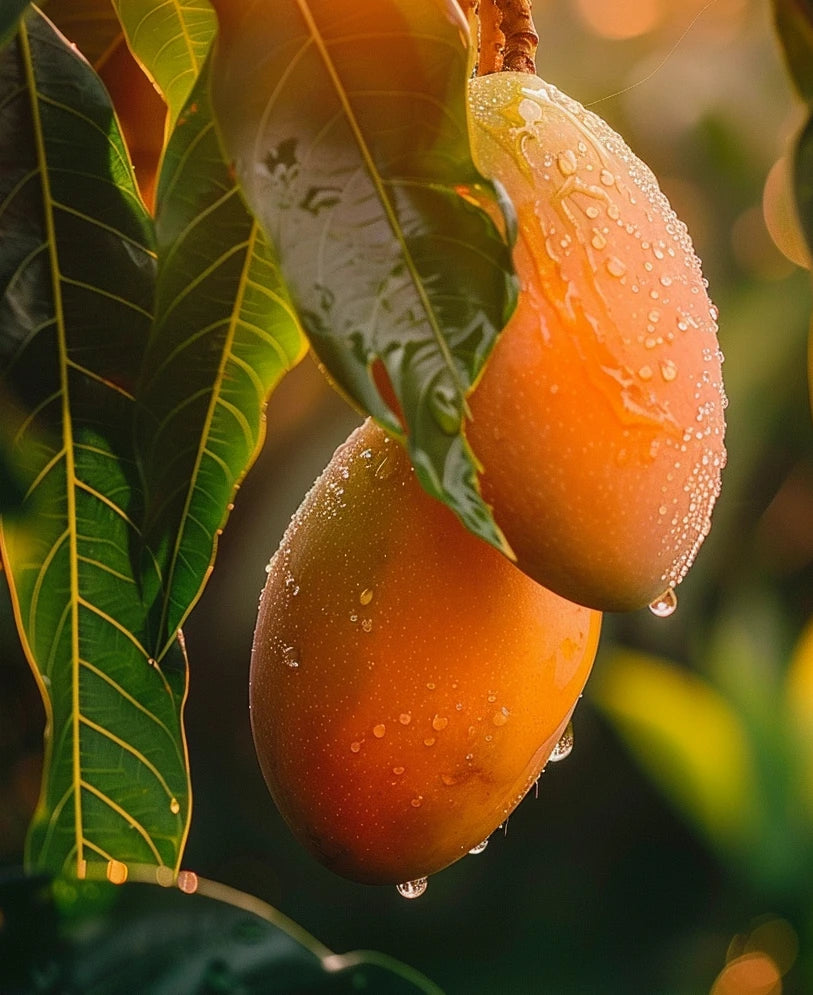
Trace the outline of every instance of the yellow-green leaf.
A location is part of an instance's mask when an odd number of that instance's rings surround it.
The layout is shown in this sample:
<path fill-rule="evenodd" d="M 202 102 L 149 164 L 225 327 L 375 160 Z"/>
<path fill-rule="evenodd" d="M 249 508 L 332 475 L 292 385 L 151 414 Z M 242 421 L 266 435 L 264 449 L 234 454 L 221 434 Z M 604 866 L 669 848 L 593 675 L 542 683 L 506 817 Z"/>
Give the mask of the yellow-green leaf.
<path fill-rule="evenodd" d="M 756 816 L 756 772 L 748 736 L 739 716 L 715 688 L 687 670 L 658 658 L 619 648 L 597 671 L 592 688 L 594 700 L 611 720 L 637 760 L 681 812 L 711 841 L 720 848 L 737 848 L 746 843 L 753 833 Z"/>

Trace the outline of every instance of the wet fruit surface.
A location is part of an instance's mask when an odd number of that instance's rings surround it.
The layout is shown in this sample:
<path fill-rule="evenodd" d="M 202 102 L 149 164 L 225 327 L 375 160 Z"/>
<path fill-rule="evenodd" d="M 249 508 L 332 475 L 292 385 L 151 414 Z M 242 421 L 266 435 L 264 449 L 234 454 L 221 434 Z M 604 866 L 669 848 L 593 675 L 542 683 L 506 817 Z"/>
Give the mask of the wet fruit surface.
<path fill-rule="evenodd" d="M 607 611 L 642 608 L 682 581 L 707 533 L 724 463 L 724 397 L 715 313 L 685 226 L 676 218 L 649 171 L 603 121 L 534 75 L 500 73 L 470 81 L 472 140 L 478 168 L 504 185 L 516 208 L 519 234 L 513 256 L 522 289 L 518 308 L 501 337 L 472 396 L 468 439 L 485 468 L 481 488 L 524 571 L 563 596 Z"/>
<path fill-rule="evenodd" d="M 476 848 L 500 824 L 534 782 L 564 730 L 593 663 L 601 614 L 567 602 L 537 585 L 494 550 L 467 532 L 448 509 L 424 494 L 401 447 L 368 421 L 339 449 L 297 513 L 271 563 L 258 617 L 251 671 L 251 716 L 258 757 L 275 801 L 296 835 L 330 868 L 353 879 L 376 883 L 413 883 Z"/>

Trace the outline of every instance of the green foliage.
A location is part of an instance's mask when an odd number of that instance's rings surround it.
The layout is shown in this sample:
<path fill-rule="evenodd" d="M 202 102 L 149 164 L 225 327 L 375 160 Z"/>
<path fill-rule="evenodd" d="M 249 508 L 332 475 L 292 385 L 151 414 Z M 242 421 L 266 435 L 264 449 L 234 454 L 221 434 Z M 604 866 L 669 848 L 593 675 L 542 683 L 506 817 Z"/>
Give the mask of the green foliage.
<path fill-rule="evenodd" d="M 271 992 L 347 993 L 366 990 L 387 995 L 440 995 L 440 990 L 419 972 L 389 957 L 364 950 L 337 955 L 267 904 L 227 887 L 195 880 L 196 894 L 134 884 L 116 888 L 109 884 L 35 878 L 0 883 L 0 906 L 9 909 L 0 941 L 0 986 L 5 992 L 43 991 L 43 979 L 48 979 L 48 991 L 81 995 L 114 995 L 123 991 L 192 995 L 203 992 L 239 992 L 243 995 L 262 995 Z"/>
<path fill-rule="evenodd" d="M 140 199 L 107 94 L 86 62 L 57 34 L 42 15 L 32 11 L 2 56 L 2 89 L 7 95 L 2 144 L 15 155 L 2 175 L 0 256 L 5 290 L 0 317 L 4 389 L 12 395 L 20 413 L 11 451 L 27 488 L 22 517 L 3 524 L 3 551 L 22 639 L 41 688 L 49 724 L 44 786 L 29 840 L 30 866 L 87 873 L 88 864 L 113 859 L 178 867 L 189 813 L 189 789 L 181 722 L 187 675 L 182 650 L 175 639 L 162 667 L 155 664 L 145 643 L 146 607 L 141 598 L 142 577 L 133 565 L 140 546 L 141 491 L 132 436 L 135 380 L 148 338 L 155 268 L 152 225 Z"/>
<path fill-rule="evenodd" d="M 482 207 L 498 211 L 498 197 L 474 167 L 469 147 L 465 95 L 468 54 L 465 25 L 455 5 L 417 4 L 400 0 L 377 3 L 289 3 L 218 3 L 223 29 L 214 60 L 213 101 L 228 153 L 233 159 L 246 197 L 278 252 L 281 268 L 312 346 L 341 388 L 394 434 L 403 435 L 396 406 L 403 412 L 412 462 L 425 488 L 448 504 L 470 529 L 500 548 L 506 546 L 477 488 L 473 458 L 462 433 L 465 399 L 515 302 L 508 247 Z M 396 398 L 383 397 L 373 374 L 374 363 L 381 362 Z"/>

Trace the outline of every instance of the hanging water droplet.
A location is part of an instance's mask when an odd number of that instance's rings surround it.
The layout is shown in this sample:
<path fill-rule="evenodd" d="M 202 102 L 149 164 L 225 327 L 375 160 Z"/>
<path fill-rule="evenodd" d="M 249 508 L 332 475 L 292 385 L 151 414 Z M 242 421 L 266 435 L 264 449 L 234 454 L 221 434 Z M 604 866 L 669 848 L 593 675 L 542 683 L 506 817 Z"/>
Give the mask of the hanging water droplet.
<path fill-rule="evenodd" d="M 666 618 L 672 615 L 675 611 L 677 607 L 677 596 L 673 588 L 669 588 L 648 606 L 653 615 L 659 618 Z"/>
<path fill-rule="evenodd" d="M 428 879 L 423 877 L 397 885 L 397 891 L 403 897 L 409 899 L 414 899 L 423 895 L 427 888 L 428 884 Z"/>
<path fill-rule="evenodd" d="M 568 757 L 572 751 L 574 744 L 574 734 L 572 721 L 569 721 L 562 735 L 553 750 L 549 758 L 549 762 L 558 762 Z"/>
<path fill-rule="evenodd" d="M 172 814 L 178 814 L 180 811 L 180 805 L 177 799 L 173 797 L 170 802 L 170 810 Z"/>
<path fill-rule="evenodd" d="M 489 841 L 488 837 L 472 848 L 467 852 L 471 855 L 476 855 L 481 854 L 487 848 Z"/>
<path fill-rule="evenodd" d="M 373 598 L 373 592 L 371 588 L 366 588 L 360 593 L 359 598 L 360 603 L 365 606 L 371 602 Z"/>

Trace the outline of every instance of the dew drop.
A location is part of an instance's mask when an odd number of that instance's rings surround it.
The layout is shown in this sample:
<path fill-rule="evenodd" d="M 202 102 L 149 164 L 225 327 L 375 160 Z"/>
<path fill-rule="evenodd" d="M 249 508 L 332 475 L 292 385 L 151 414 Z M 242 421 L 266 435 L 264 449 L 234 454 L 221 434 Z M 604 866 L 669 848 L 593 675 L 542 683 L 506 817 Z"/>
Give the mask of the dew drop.
<path fill-rule="evenodd" d="M 170 810 L 172 814 L 178 814 L 180 811 L 180 805 L 177 799 L 173 797 L 170 802 Z"/>
<path fill-rule="evenodd" d="M 178 889 L 186 894 L 193 894 L 197 891 L 198 885 L 198 877 L 196 873 L 192 871 L 185 870 L 178 873 L 177 884 Z"/>
<path fill-rule="evenodd" d="M 285 645 L 282 652 L 283 661 L 288 668 L 293 669 L 299 668 L 298 654 L 296 648 L 290 645 Z"/>
<path fill-rule="evenodd" d="M 424 739 L 424 746 L 430 747 L 434 745 L 436 741 L 435 737 L 429 736 Z"/>
<path fill-rule="evenodd" d="M 483 853 L 486 849 L 488 845 L 489 839 L 487 838 L 481 842 L 470 849 L 468 852 L 471 855 L 477 855 Z"/>
<path fill-rule="evenodd" d="M 605 248 L 607 243 L 606 239 L 602 233 L 596 230 L 591 240 L 591 243 L 594 248 L 598 250 Z"/>
<path fill-rule="evenodd" d="M 394 775 L 400 776 L 405 772 L 405 768 L 402 766 L 398 766 L 391 768 Z"/>
<path fill-rule="evenodd" d="M 606 169 L 602 169 L 600 176 L 601 183 L 605 186 L 609 187 L 613 186 L 615 182 L 615 178 L 612 172 Z"/>
<path fill-rule="evenodd" d="M 509 712 L 507 708 L 503 707 L 500 711 L 494 713 L 492 720 L 493 725 L 498 726 L 502 726 L 506 724 L 508 720 Z"/>
<path fill-rule="evenodd" d="M 666 618 L 672 615 L 675 611 L 677 607 L 677 596 L 673 588 L 669 588 L 649 605 L 649 609 L 657 618 Z"/>
<path fill-rule="evenodd" d="M 413 808 L 420 808 L 422 804 L 423 800 L 423 796 L 417 796 L 412 798 L 410 803 Z"/>
<path fill-rule="evenodd" d="M 557 165 L 561 173 L 564 177 L 568 177 L 574 174 L 577 168 L 577 158 L 573 151 L 568 149 L 559 154 L 557 161 Z"/>
<path fill-rule="evenodd" d="M 128 875 L 128 870 L 127 865 L 115 859 L 112 859 L 107 862 L 106 875 L 108 880 L 113 884 L 120 885 L 126 882 Z"/>
<path fill-rule="evenodd" d="M 385 724 L 381 723 L 373 727 L 373 734 L 375 737 L 380 739 L 384 737 L 386 732 L 386 728 Z"/>
<path fill-rule="evenodd" d="M 373 598 L 373 592 L 371 588 L 366 588 L 360 593 L 359 598 L 360 603 L 365 606 L 369 604 Z"/>
<path fill-rule="evenodd" d="M 351 752 L 356 753 L 360 752 L 361 747 L 361 743 L 358 741 L 353 741 L 350 745 Z"/>
<path fill-rule="evenodd" d="M 672 360 L 666 360 L 660 364 L 661 374 L 665 382 L 671 382 L 675 380 L 677 376 L 677 368 L 675 364 Z"/>
<path fill-rule="evenodd" d="M 607 259 L 605 266 L 610 276 L 619 279 L 626 273 L 626 265 L 619 259 L 613 256 Z"/>
<path fill-rule="evenodd" d="M 572 721 L 569 721 L 562 735 L 553 750 L 549 758 L 550 762 L 558 762 L 568 757 L 572 751 L 574 744 L 574 734 Z"/>
<path fill-rule="evenodd" d="M 447 727 L 448 723 L 448 718 L 436 714 L 432 721 L 432 728 L 436 731 L 441 731 Z"/>
<path fill-rule="evenodd" d="M 638 375 L 641 380 L 647 381 L 651 379 L 653 374 L 652 368 L 647 365 L 643 365 L 638 371 Z"/>
<path fill-rule="evenodd" d="M 412 718 L 411 713 L 403 713 L 399 715 L 399 723 L 405 726 L 410 724 Z"/>
<path fill-rule="evenodd" d="M 397 891 L 403 897 L 409 899 L 416 899 L 423 895 L 427 888 L 428 882 L 427 878 L 423 877 L 397 885 Z"/>
<path fill-rule="evenodd" d="M 366 618 L 362 620 L 361 625 L 363 631 L 368 633 L 372 631 L 373 625 L 372 619 Z"/>
<path fill-rule="evenodd" d="M 441 775 L 441 779 L 442 783 L 446 786 L 451 786 L 457 783 L 457 778 L 451 774 L 445 773 Z"/>

